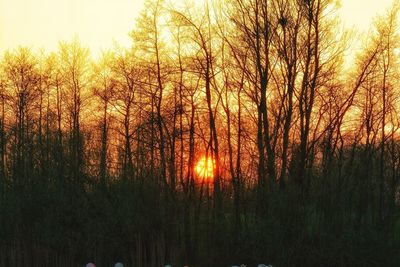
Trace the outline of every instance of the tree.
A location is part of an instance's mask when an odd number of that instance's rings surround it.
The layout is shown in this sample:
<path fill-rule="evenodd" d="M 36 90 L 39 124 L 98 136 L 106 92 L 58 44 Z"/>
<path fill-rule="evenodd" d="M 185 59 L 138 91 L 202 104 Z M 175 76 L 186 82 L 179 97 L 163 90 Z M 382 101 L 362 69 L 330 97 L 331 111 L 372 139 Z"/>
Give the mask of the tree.
<path fill-rule="evenodd" d="M 115 93 L 116 82 L 113 74 L 113 69 L 114 55 L 110 52 L 103 52 L 99 62 L 93 67 L 94 71 L 94 75 L 95 83 L 93 89 L 93 94 L 100 99 L 100 104 L 99 109 L 102 115 L 100 124 L 101 134 L 101 142 L 100 155 L 99 170 L 100 180 L 103 187 L 105 187 L 107 183 L 106 179 L 109 175 L 108 171 L 109 159 L 109 134 L 112 115 L 112 111 L 111 100 Z"/>
<path fill-rule="evenodd" d="M 77 39 L 76 39 L 71 42 L 61 42 L 59 48 L 59 53 L 61 69 L 64 86 L 64 95 L 70 100 L 66 102 L 67 111 L 69 114 L 69 121 L 70 127 L 69 131 L 70 135 L 69 142 L 69 149 L 71 169 L 72 173 L 71 174 L 72 181 L 80 183 L 79 181 L 83 172 L 83 141 L 81 133 L 81 110 L 87 97 L 85 89 L 88 85 L 89 65 L 89 49 L 82 47 Z"/>
<path fill-rule="evenodd" d="M 9 94 L 11 102 L 10 105 L 15 116 L 14 145 L 14 153 L 13 172 L 16 189 L 19 191 L 31 183 L 29 174 L 32 170 L 32 158 L 30 158 L 30 146 L 32 142 L 32 137 L 33 131 L 31 131 L 33 126 L 31 113 L 35 103 L 39 95 L 37 90 L 40 78 L 40 75 L 37 68 L 37 62 L 30 50 L 26 48 L 20 48 L 14 52 L 6 52 L 3 64 L 4 72 L 8 81 Z"/>

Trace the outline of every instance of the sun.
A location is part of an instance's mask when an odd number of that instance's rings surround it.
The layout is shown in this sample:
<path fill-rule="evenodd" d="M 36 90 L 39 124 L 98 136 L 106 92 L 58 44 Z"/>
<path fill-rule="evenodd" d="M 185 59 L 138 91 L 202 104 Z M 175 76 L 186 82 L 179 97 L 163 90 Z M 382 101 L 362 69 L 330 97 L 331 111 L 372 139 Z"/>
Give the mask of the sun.
<path fill-rule="evenodd" d="M 205 180 L 212 180 L 213 177 L 214 179 L 215 160 L 214 160 L 210 157 L 202 156 L 198 161 L 195 167 L 195 171 L 198 177 L 199 177 Z"/>

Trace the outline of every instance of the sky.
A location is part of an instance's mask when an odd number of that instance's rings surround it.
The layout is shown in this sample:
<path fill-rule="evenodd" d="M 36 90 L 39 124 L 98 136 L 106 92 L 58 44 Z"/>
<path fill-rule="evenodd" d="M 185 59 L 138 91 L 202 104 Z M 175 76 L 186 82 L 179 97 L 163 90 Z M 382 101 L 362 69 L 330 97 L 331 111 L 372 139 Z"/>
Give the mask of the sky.
<path fill-rule="evenodd" d="M 14 48 L 20 45 L 29 46 L 36 48 L 42 47 L 48 50 L 55 50 L 58 46 L 59 40 L 70 40 L 77 35 L 84 46 L 88 46 L 92 51 L 98 51 L 102 49 L 112 48 L 114 40 L 124 46 L 128 45 L 130 41 L 128 34 L 133 28 L 135 19 L 143 5 L 143 0 L 0 0 L 0 53 L 6 49 Z"/>
<path fill-rule="evenodd" d="M 70 40 L 77 35 L 83 45 L 89 47 L 94 54 L 98 53 L 103 49 L 112 48 L 115 41 L 123 46 L 129 46 L 130 40 L 128 33 L 133 29 L 135 21 L 143 5 L 143 0 L 0 0 L 0 54 L 7 49 L 12 49 L 19 46 L 28 46 L 34 48 L 41 48 L 52 51 L 56 50 L 60 40 Z M 353 28 L 366 32 L 374 17 L 379 13 L 383 13 L 390 5 L 393 0 L 342 0 L 340 14 L 346 27 Z"/>

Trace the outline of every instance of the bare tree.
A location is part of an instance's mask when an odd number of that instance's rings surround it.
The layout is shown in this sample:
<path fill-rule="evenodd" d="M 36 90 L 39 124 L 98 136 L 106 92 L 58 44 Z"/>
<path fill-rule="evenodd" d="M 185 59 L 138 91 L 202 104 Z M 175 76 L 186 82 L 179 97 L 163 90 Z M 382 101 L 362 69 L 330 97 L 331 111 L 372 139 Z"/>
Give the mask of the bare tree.
<path fill-rule="evenodd" d="M 60 43 L 59 52 L 61 68 L 63 79 L 65 94 L 69 99 L 66 103 L 66 107 L 69 114 L 70 130 L 69 150 L 70 156 L 71 172 L 72 179 L 76 182 L 78 182 L 81 176 L 83 169 L 83 139 L 81 133 L 81 110 L 85 100 L 87 97 L 85 89 L 88 85 L 89 65 L 89 49 L 82 47 L 77 39 L 74 39 L 71 43 L 65 42 Z"/>
<path fill-rule="evenodd" d="M 106 179 L 109 175 L 108 171 L 109 159 L 108 161 L 109 153 L 109 143 L 110 121 L 112 117 L 112 111 L 111 100 L 114 95 L 116 83 L 114 77 L 113 69 L 114 55 L 110 52 L 103 52 L 99 62 L 93 67 L 94 71 L 94 75 L 95 83 L 93 88 L 93 92 L 96 97 L 100 99 L 100 104 L 99 108 L 102 115 L 100 124 L 101 132 L 101 141 L 100 156 L 99 169 L 100 179 L 102 186 L 106 186 Z"/>

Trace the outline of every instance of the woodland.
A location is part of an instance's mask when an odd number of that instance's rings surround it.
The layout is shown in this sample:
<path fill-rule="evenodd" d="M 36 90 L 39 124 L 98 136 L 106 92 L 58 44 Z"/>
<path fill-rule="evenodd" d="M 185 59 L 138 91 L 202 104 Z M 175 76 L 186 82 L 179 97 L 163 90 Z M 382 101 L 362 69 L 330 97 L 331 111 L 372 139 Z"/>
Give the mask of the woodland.
<path fill-rule="evenodd" d="M 146 0 L 144 8 L 129 34 L 132 42 L 129 48 L 117 45 L 95 57 L 77 38 L 60 42 L 57 51 L 46 51 L 29 47 L 20 47 L 0 53 L 0 266 L 24 267 L 81 266 L 92 260 L 98 266 L 110 266 L 119 260 L 127 266 L 156 267 L 167 265 L 217 267 L 243 263 L 250 267 L 264 262 L 276 266 L 400 266 L 400 111 L 400 70 L 399 1 L 375 19 L 365 37 L 344 28 L 338 16 L 339 4 L 333 0 L 217 0 L 169 2 L 161 0 Z M 351 49 L 353 42 L 360 42 L 360 49 Z"/>

